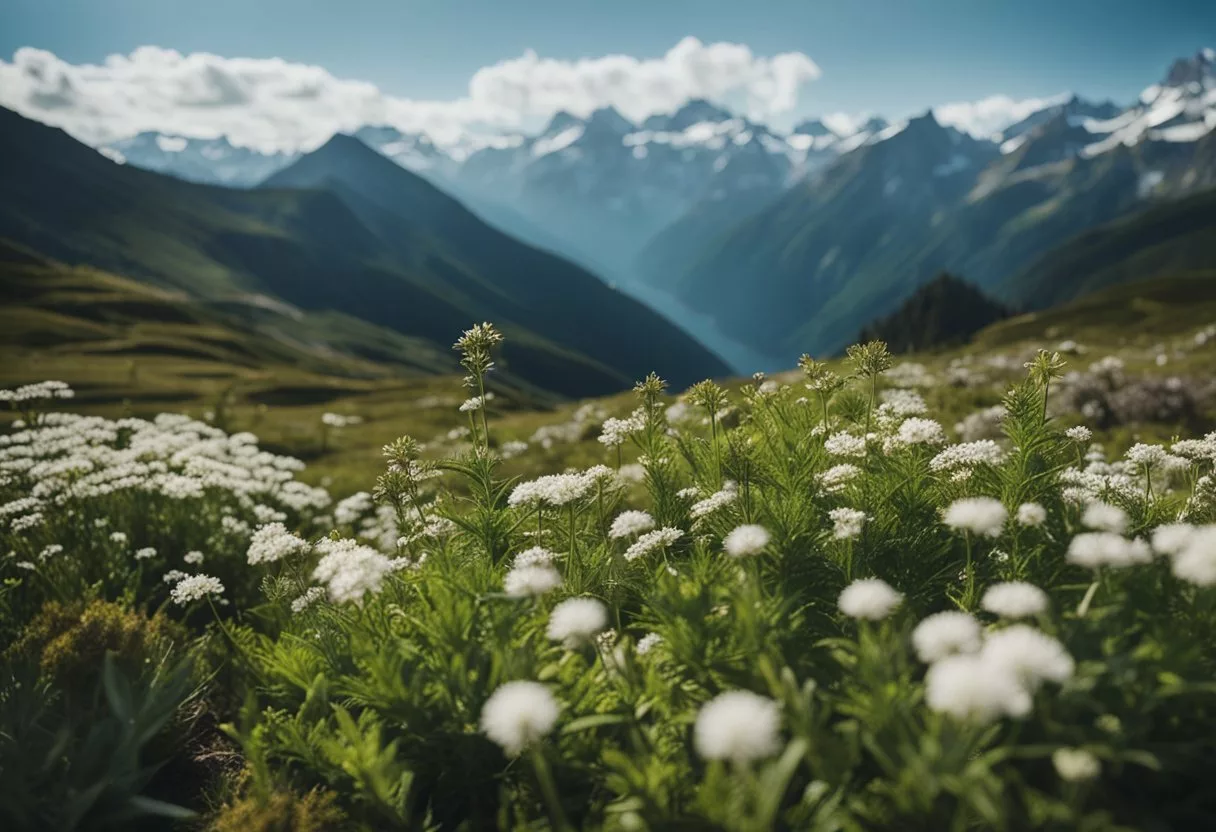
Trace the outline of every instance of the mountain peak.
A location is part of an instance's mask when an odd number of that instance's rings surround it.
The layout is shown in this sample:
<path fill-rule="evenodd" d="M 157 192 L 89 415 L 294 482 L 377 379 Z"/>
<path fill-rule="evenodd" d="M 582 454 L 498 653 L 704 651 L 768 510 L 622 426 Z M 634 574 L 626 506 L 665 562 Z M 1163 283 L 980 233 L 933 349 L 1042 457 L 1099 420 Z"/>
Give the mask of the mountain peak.
<path fill-rule="evenodd" d="M 805 135 L 815 137 L 831 136 L 835 135 L 820 119 L 812 118 L 804 121 L 796 125 L 791 132 L 797 135 Z"/>
<path fill-rule="evenodd" d="M 566 111 L 562 110 L 556 113 L 550 120 L 548 124 L 541 134 L 543 136 L 550 136 L 555 135 L 573 126 L 583 124 L 582 120 Z"/>
<path fill-rule="evenodd" d="M 637 127 L 612 106 L 597 109 L 591 113 L 586 122 L 587 130 L 592 131 L 600 130 L 623 135 L 633 131 Z"/>
<path fill-rule="evenodd" d="M 1167 87 L 1180 87 L 1195 83 L 1207 87 L 1216 86 L 1216 50 L 1206 48 L 1198 51 L 1193 57 L 1177 59 L 1170 69 L 1163 83 Z"/>

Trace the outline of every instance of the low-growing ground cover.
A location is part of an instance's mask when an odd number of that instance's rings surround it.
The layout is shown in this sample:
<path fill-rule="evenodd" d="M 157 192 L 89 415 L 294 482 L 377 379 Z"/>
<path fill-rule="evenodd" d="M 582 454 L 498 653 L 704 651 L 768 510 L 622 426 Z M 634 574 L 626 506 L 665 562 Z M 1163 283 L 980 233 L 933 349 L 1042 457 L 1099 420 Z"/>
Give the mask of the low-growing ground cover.
<path fill-rule="evenodd" d="M 263 449 L 239 413 L 206 419 L 73 414 L 69 387 L 49 383 L 8 392 L 17 419 L 0 438 L 0 528 L 5 677 L 0 682 L 0 818 L 13 828 L 432 829 L 1197 829 L 1216 817 L 1205 774 L 1214 758 L 1216 595 L 1216 444 L 1204 382 L 1212 334 L 1206 327 L 1115 345 L 1064 343 L 1038 331 L 993 349 L 896 360 L 874 342 L 829 365 L 807 358 L 795 372 L 724 386 L 707 381 L 676 397 L 652 376 L 631 396 L 529 413 L 486 393 L 499 335 L 479 325 L 458 343 L 469 390 L 438 393 L 416 438 L 389 436 L 395 406 L 304 407 L 319 467 L 376 437 L 382 460 L 354 491 L 354 463 L 326 488 L 296 457 Z"/>

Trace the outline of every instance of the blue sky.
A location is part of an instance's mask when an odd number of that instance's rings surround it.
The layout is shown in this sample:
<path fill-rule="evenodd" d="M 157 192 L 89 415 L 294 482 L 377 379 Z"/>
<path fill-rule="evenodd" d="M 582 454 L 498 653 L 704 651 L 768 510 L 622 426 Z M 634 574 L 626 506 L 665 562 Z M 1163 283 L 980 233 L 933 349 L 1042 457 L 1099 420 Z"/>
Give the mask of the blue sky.
<path fill-rule="evenodd" d="M 152 0 L 5 0 L 0 11 L 0 59 L 7 60 L 23 45 L 46 50 L 69 64 L 91 63 L 145 45 L 234 57 L 272 58 L 322 66 L 336 78 L 369 81 L 392 96 L 437 100 L 465 96 L 470 78 L 479 68 L 521 56 L 529 48 L 544 58 L 573 60 L 613 54 L 658 58 L 684 37 L 744 44 L 760 57 L 790 50 L 810 56 L 823 75 L 804 88 L 796 114 L 871 111 L 899 118 L 945 102 L 972 100 L 999 93 L 1019 99 L 1068 91 L 1125 102 L 1162 75 L 1171 60 L 1216 44 L 1216 2 L 1199 0 L 828 0 L 388 0 L 210 0 L 190 3 Z"/>

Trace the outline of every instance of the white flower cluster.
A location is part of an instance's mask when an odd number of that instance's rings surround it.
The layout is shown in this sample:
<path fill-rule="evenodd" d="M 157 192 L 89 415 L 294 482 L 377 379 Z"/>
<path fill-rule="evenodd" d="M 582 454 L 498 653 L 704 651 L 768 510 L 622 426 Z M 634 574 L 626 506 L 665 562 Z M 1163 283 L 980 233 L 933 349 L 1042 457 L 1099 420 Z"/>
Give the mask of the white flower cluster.
<path fill-rule="evenodd" d="M 641 535 L 624 553 L 625 560 L 632 561 L 662 549 L 666 549 L 675 543 L 683 534 L 682 530 L 672 527 L 665 527 Z"/>
<path fill-rule="evenodd" d="M 943 513 L 943 523 L 953 529 L 988 537 L 999 537 L 1009 515 L 1001 501 L 986 497 L 956 499 Z"/>
<path fill-rule="evenodd" d="M 845 540 L 857 538 L 861 535 L 867 516 L 862 510 L 845 507 L 829 510 L 829 517 L 834 523 L 833 535 L 835 539 Z"/>
<path fill-rule="evenodd" d="M 653 530 L 656 524 L 654 519 L 648 512 L 636 510 L 627 510 L 618 515 L 614 520 L 609 530 L 609 538 L 616 539 L 631 537 Z"/>
<path fill-rule="evenodd" d="M 961 468 L 969 469 L 984 465 L 998 465 L 1005 459 L 1005 453 L 995 441 L 988 439 L 949 446 L 937 454 L 930 462 L 930 469 L 935 472 L 950 472 Z"/>
<path fill-rule="evenodd" d="M 342 428 L 355 425 L 362 423 L 363 419 L 356 415 L 347 415 L 329 412 L 327 412 L 321 415 L 321 422 L 328 427 L 337 428 Z"/>
<path fill-rule="evenodd" d="M 1118 533 L 1107 531 L 1081 533 L 1070 541 L 1066 556 L 1067 561 L 1076 565 L 1095 570 L 1102 567 L 1123 568 L 1150 562 L 1153 555 L 1148 544 L 1141 539 L 1129 540 Z"/>
<path fill-rule="evenodd" d="M 727 534 L 723 541 L 723 547 L 727 554 L 735 558 L 750 557 L 761 553 L 768 545 L 771 538 L 770 534 L 763 526 L 752 524 L 737 527 Z"/>
<path fill-rule="evenodd" d="M 694 521 L 700 520 L 711 515 L 735 501 L 738 496 L 737 488 L 733 482 L 727 482 L 722 489 L 695 503 L 690 507 L 689 514 Z"/>
<path fill-rule="evenodd" d="M 1180 523 L 1157 527 L 1153 535 L 1153 548 L 1160 554 L 1170 558 L 1172 572 L 1179 579 L 1200 587 L 1216 587 L 1216 525 L 1196 526 Z"/>
<path fill-rule="evenodd" d="M 854 619 L 876 621 L 886 618 L 902 603 L 903 596 L 883 580 L 875 578 L 855 580 L 841 592 L 838 601 L 838 606 L 842 613 Z"/>
<path fill-rule="evenodd" d="M 697 752 L 704 758 L 710 760 L 727 760 L 740 764 L 771 756 L 780 749 L 780 710 L 777 702 L 749 691 L 735 690 L 720 694 L 701 708 L 694 725 L 693 740 Z"/>
<path fill-rule="evenodd" d="M 9 402 L 13 404 L 54 399 L 74 399 L 74 392 L 69 385 L 61 381 L 44 381 L 25 385 L 9 390 L 0 390 L 0 402 Z"/>
<path fill-rule="evenodd" d="M 866 453 L 866 438 L 853 435 L 845 431 L 841 431 L 832 435 L 825 440 L 824 447 L 827 452 L 833 456 L 854 457 L 864 457 Z"/>
<path fill-rule="evenodd" d="M 848 483 L 856 479 L 862 472 L 858 466 L 848 463 L 842 463 L 828 469 L 819 475 L 818 479 L 825 492 L 829 494 L 837 494 L 844 490 Z"/>
<path fill-rule="evenodd" d="M 901 423 L 895 435 L 891 439 L 890 446 L 894 447 L 918 445 L 940 445 L 946 443 L 946 436 L 940 423 L 934 420 L 918 417 L 914 417 L 905 420 Z"/>
<path fill-rule="evenodd" d="M 609 447 L 616 447 L 625 443 L 632 434 L 641 431 L 645 426 L 645 417 L 643 412 L 639 409 L 626 418 L 608 418 L 603 423 L 598 441 Z"/>
<path fill-rule="evenodd" d="M 931 665 L 925 679 L 927 704 L 933 710 L 949 714 L 957 719 L 987 722 L 1005 716 L 1020 717 L 1030 713 L 1033 693 L 1045 682 L 1065 683 L 1073 674 L 1076 664 L 1059 641 L 1030 626 L 1017 624 L 991 632 L 983 640 L 970 638 L 977 633 L 969 626 L 956 621 L 952 625 L 934 624 L 922 638 L 927 646 L 940 647 L 945 655 L 937 659 L 929 658 Z"/>
<path fill-rule="evenodd" d="M 209 597 L 221 595 L 224 591 L 224 587 L 220 580 L 208 575 L 199 574 L 185 577 L 177 581 L 170 592 L 171 598 L 175 603 L 184 606 L 194 601 Z"/>
<path fill-rule="evenodd" d="M 560 507 L 568 505 L 585 497 L 598 485 L 614 487 L 620 482 L 616 472 L 605 466 L 599 465 L 582 472 L 545 475 L 534 480 L 521 483 L 514 488 L 508 499 L 508 504 L 512 506 L 539 506 Z"/>
<path fill-rule="evenodd" d="M 550 733 L 556 724 L 560 713 L 558 702 L 547 687 L 537 682 L 527 681 L 511 681 L 497 688 L 483 706 L 480 723 L 483 732 L 510 756 L 517 756 L 524 750 Z"/>
<path fill-rule="evenodd" d="M 288 530 L 283 523 L 275 522 L 260 527 L 253 533 L 247 553 L 248 564 L 272 563 L 308 550 L 309 543 Z"/>
<path fill-rule="evenodd" d="M 574 648 L 589 641 L 593 636 L 606 628 L 608 623 L 608 612 L 603 603 L 596 599 L 579 597 L 567 599 L 559 604 L 551 611 L 546 633 L 549 639 L 562 642 L 567 648 Z"/>
<path fill-rule="evenodd" d="M 981 599 L 982 608 L 1003 618 L 1014 619 L 1030 617 L 1041 614 L 1047 610 L 1049 602 L 1047 595 L 1041 588 L 1025 582 L 1013 581 L 993 585 L 988 588 Z"/>
<path fill-rule="evenodd" d="M 384 579 L 396 566 L 393 561 L 376 550 L 350 539 L 335 540 L 324 539 L 316 544 L 315 549 L 324 554 L 312 573 L 313 579 L 325 585 L 330 600 L 336 603 L 352 601 L 361 602 L 365 594 L 378 592 Z"/>

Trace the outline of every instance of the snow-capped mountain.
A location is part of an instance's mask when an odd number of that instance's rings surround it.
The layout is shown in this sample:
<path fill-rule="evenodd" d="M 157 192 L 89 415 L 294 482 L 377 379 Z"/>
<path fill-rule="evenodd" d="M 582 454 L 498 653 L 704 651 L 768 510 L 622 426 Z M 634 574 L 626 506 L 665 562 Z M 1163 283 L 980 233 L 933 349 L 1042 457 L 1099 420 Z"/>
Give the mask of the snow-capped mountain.
<path fill-rule="evenodd" d="M 1094 136 L 1094 141 L 1084 149 L 1083 155 L 1090 157 L 1099 155 L 1121 145 L 1128 146 L 1144 141 L 1195 142 L 1216 129 L 1216 50 L 1204 49 L 1191 58 L 1176 61 L 1161 84 L 1155 84 L 1143 90 L 1138 103 L 1111 119 L 1086 121 L 1084 125 Z"/>
<path fill-rule="evenodd" d="M 168 174 L 187 181 L 236 187 L 252 187 L 297 159 L 299 154 L 279 153 L 263 153 L 249 148 L 233 146 L 226 137 L 202 139 L 151 132 L 142 132 L 133 137 L 114 142 L 103 148 L 102 152 L 113 160 L 145 169 Z"/>

